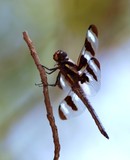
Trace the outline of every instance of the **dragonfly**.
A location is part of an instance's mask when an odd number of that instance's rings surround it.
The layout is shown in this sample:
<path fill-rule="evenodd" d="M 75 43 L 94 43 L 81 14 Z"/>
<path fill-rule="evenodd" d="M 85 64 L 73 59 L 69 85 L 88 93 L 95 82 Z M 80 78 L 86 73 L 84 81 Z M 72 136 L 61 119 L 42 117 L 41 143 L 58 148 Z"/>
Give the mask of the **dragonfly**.
<path fill-rule="evenodd" d="M 96 124 L 98 128 L 102 135 L 109 139 L 109 137 L 103 126 L 100 121 L 94 109 L 88 100 L 88 96 L 94 95 L 98 91 L 100 87 L 101 75 L 100 63 L 99 62 L 95 56 L 96 51 L 97 53 L 98 45 L 98 31 L 96 26 L 92 24 L 93 25 L 90 25 L 87 31 L 84 44 L 80 53 L 77 63 L 75 63 L 68 57 L 67 53 L 61 50 L 56 51 L 53 56 L 54 61 L 56 61 L 55 67 L 53 68 L 47 68 L 46 66 L 42 65 L 42 67 L 46 69 L 46 74 L 51 74 L 57 70 L 59 70 L 56 80 L 54 84 L 48 84 L 48 86 L 58 86 L 60 89 L 67 90 L 67 95 L 61 103 L 60 103 L 58 111 L 59 111 L 59 115 L 62 120 L 66 120 L 79 115 L 87 108 Z"/>

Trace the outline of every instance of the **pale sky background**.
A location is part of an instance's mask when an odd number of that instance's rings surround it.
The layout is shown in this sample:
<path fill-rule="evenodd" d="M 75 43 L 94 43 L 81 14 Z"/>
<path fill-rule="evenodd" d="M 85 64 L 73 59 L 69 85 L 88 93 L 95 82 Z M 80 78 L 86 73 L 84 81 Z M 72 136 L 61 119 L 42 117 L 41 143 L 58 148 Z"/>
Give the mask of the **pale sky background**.
<path fill-rule="evenodd" d="M 56 0 L 55 2 L 51 0 L 37 1 L 19 1 L 0 0 L 0 46 L 1 50 L 0 55 L 0 105 L 0 160 L 52 160 L 53 156 L 54 148 L 51 130 L 47 119 L 45 107 L 43 102 L 42 89 L 34 85 L 40 81 L 37 70 L 28 52 L 28 48 L 22 38 L 22 32 L 27 30 L 36 47 L 43 64 L 50 68 L 54 66 L 53 55 L 56 50 L 61 49 L 67 52 L 70 58 L 76 61 L 83 44 L 87 28 L 92 23 L 98 27 L 99 33 L 99 50 L 97 56 L 101 64 L 101 88 L 95 97 L 89 97 L 89 101 L 93 106 L 108 134 L 111 139 L 108 140 L 103 137 L 98 130 L 92 118 L 87 110 L 79 116 L 67 121 L 61 121 L 58 115 L 58 106 L 65 94 L 57 88 L 50 88 L 51 101 L 53 106 L 55 119 L 58 129 L 61 147 L 60 160 L 93 160 L 97 159 L 104 160 L 129 160 L 130 158 L 130 108 L 130 46 L 130 21 L 129 23 L 130 10 L 129 12 L 130 2 L 120 0 L 116 3 L 112 1 L 90 1 L 80 0 L 64 1 Z M 48 77 L 50 83 L 54 82 L 57 73 Z"/>

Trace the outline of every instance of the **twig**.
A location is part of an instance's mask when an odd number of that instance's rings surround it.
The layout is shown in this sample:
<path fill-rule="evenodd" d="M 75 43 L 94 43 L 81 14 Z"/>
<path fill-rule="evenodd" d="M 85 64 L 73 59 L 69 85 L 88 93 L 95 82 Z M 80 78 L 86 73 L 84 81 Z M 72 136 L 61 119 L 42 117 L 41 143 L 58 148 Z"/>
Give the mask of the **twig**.
<path fill-rule="evenodd" d="M 23 38 L 27 44 L 30 51 L 32 57 L 33 57 L 35 64 L 36 65 L 38 70 L 39 70 L 40 75 L 43 86 L 43 93 L 45 105 L 46 105 L 47 117 L 49 121 L 52 131 L 54 144 L 55 148 L 54 155 L 54 160 L 58 160 L 60 155 L 59 153 L 60 151 L 60 145 L 59 140 L 57 127 L 55 123 L 55 119 L 54 119 L 52 107 L 50 101 L 48 89 L 47 82 L 47 78 L 46 73 L 40 62 L 40 60 L 33 44 L 27 33 L 28 32 L 23 32 Z"/>

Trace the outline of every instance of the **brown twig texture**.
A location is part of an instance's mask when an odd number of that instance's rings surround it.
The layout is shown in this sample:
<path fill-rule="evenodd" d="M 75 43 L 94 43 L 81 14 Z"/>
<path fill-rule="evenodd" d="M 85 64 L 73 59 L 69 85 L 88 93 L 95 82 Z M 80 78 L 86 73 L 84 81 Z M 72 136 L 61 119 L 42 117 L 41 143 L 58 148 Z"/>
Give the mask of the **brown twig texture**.
<path fill-rule="evenodd" d="M 55 148 L 54 155 L 54 160 L 58 160 L 60 155 L 59 152 L 60 154 L 60 145 L 59 140 L 57 127 L 55 123 L 55 119 L 54 119 L 52 107 L 50 101 L 48 88 L 47 83 L 48 85 L 47 80 L 47 78 L 46 73 L 40 62 L 40 60 L 37 53 L 35 48 L 32 42 L 32 41 L 27 33 L 28 32 L 23 32 L 23 38 L 27 44 L 30 51 L 31 55 L 40 74 L 42 85 L 43 83 L 43 92 L 44 100 L 46 108 L 47 113 L 47 117 L 49 121 L 52 131 L 54 144 Z"/>

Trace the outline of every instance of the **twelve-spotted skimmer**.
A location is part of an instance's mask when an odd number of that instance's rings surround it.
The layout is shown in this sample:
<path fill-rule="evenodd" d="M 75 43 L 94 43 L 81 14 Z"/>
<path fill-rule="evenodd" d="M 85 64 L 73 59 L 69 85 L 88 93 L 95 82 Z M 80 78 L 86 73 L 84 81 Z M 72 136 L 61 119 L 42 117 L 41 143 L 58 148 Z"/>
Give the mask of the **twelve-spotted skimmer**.
<path fill-rule="evenodd" d="M 86 106 L 100 131 L 105 137 L 109 139 L 108 135 L 103 127 L 96 114 L 93 108 L 89 102 L 87 98 L 88 95 L 92 95 L 97 92 L 100 86 L 100 65 L 99 61 L 95 58 L 95 52 L 97 51 L 98 45 L 98 33 L 97 29 L 95 25 L 90 25 L 87 32 L 84 45 L 81 51 L 81 52 L 76 65 L 72 60 L 70 60 L 65 52 L 61 50 L 59 50 L 53 55 L 53 59 L 57 62 L 57 67 L 53 68 L 50 69 L 44 66 L 43 67 L 49 71 L 51 72 L 47 72 L 45 73 L 50 74 L 52 73 L 58 69 L 60 70 L 56 80 L 55 84 L 49 84 L 49 86 L 55 86 L 57 85 L 62 89 L 66 90 L 67 87 L 69 90 L 68 94 L 62 102 L 60 103 L 59 108 L 59 115 L 62 120 L 65 120 L 78 115 L 82 113 L 85 109 L 84 105 Z"/>

